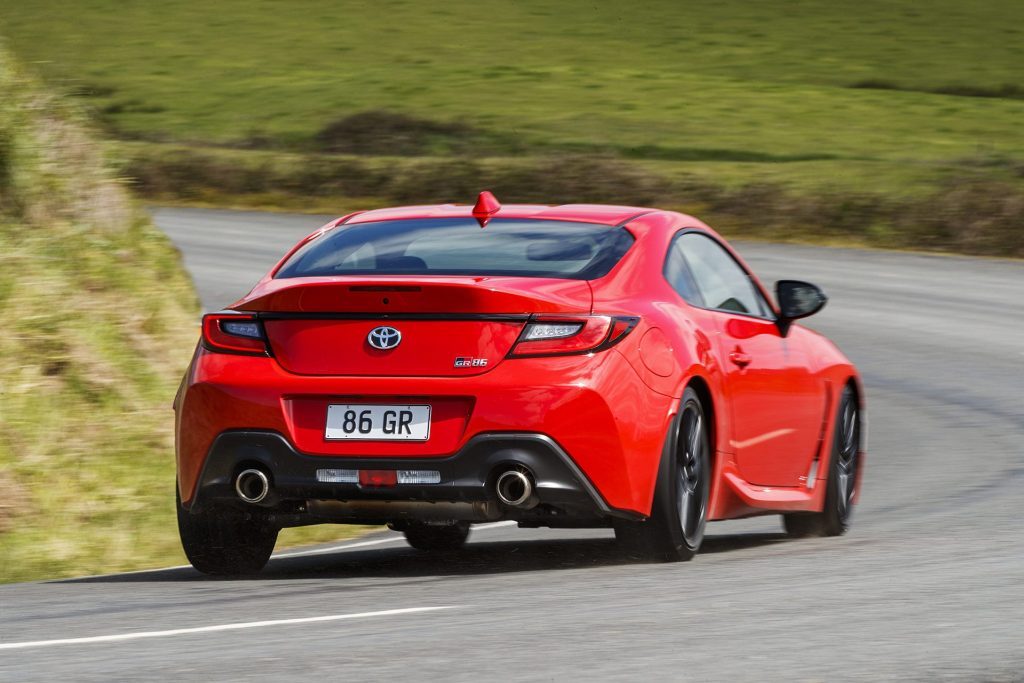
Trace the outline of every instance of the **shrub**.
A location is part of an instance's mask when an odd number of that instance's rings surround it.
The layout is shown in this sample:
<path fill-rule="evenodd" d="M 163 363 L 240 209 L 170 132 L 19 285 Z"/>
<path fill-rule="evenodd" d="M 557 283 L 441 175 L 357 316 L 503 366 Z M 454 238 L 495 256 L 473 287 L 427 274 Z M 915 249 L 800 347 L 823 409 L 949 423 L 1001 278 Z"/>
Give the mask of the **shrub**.
<path fill-rule="evenodd" d="M 730 232 L 772 239 L 838 239 L 884 246 L 997 255 L 1024 256 L 1021 234 L 1023 193 L 1014 184 L 975 179 L 952 183 L 924 199 L 904 199 L 837 189 L 797 193 L 775 184 L 761 182 L 728 188 L 692 177 L 671 180 L 615 157 L 584 155 L 550 156 L 500 162 L 467 157 L 416 159 L 304 155 L 285 159 L 237 152 L 178 150 L 168 153 L 131 158 L 126 169 L 144 196 L 192 199 L 213 193 L 239 196 L 272 193 L 301 197 L 335 197 L 391 203 L 470 202 L 481 189 L 491 189 L 505 202 L 546 203 L 592 202 L 665 207 L 693 207 L 709 222 L 727 227 Z M 963 161 L 964 168 L 981 163 L 996 163 L 1012 176 L 1024 167 L 1018 160 L 1002 159 Z"/>
<path fill-rule="evenodd" d="M 314 139 L 318 150 L 323 152 L 368 155 L 418 155 L 433 151 L 451 151 L 463 147 L 475 133 L 474 129 L 464 123 L 450 122 L 440 122 L 385 110 L 372 110 L 353 114 L 328 124 L 316 134 Z"/>

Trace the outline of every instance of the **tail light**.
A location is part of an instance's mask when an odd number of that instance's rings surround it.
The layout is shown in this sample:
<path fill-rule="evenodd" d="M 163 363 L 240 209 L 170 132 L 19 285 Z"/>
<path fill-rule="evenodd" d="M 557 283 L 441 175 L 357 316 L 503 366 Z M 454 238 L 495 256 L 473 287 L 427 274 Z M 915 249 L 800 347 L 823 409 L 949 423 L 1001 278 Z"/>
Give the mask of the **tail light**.
<path fill-rule="evenodd" d="M 203 345 L 210 351 L 226 353 L 257 355 L 269 355 L 268 349 L 262 323 L 255 316 L 226 313 L 216 313 L 203 316 L 202 331 Z"/>
<path fill-rule="evenodd" d="M 639 321 L 638 317 L 598 315 L 583 316 L 537 315 L 530 319 L 509 354 L 510 358 L 583 354 L 601 351 L 617 344 L 631 332 Z"/>

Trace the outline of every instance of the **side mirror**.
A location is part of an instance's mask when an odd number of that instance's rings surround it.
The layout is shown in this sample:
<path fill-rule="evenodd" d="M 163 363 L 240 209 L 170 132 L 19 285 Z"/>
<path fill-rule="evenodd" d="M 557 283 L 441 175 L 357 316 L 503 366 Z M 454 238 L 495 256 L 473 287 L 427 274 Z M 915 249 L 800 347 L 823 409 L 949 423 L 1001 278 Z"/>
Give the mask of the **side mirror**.
<path fill-rule="evenodd" d="M 776 296 L 780 311 L 779 327 L 783 337 L 787 334 L 791 325 L 794 320 L 807 317 L 816 313 L 822 309 L 829 300 L 821 289 L 815 285 L 806 282 L 793 280 L 780 280 L 775 284 Z"/>

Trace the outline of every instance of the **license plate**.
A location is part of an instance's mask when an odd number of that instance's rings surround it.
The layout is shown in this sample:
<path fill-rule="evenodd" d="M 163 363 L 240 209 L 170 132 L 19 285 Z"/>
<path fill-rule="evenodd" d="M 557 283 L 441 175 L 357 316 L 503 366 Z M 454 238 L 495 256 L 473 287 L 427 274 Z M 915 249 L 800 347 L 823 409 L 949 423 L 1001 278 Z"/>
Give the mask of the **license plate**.
<path fill-rule="evenodd" d="M 328 408 L 325 433 L 325 438 L 329 440 L 422 440 L 427 440 L 429 435 L 430 419 L 430 405 L 376 405 L 354 404 L 330 404 Z"/>

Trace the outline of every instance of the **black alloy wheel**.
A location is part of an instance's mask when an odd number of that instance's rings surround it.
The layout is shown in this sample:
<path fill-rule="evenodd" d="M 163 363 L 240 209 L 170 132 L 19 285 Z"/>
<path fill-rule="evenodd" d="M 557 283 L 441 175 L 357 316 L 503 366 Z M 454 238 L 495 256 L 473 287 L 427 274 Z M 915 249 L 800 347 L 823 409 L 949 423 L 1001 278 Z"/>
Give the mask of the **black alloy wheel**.
<path fill-rule="evenodd" d="M 683 396 L 674 434 L 669 438 L 664 451 L 656 485 L 654 501 L 650 517 L 640 522 L 616 521 L 615 526 L 616 537 L 630 555 L 657 561 L 686 561 L 692 559 L 701 545 L 706 527 L 711 477 L 711 448 L 710 429 L 703 405 L 694 389 L 688 387 Z"/>
<path fill-rule="evenodd" d="M 208 575 L 231 576 L 257 574 L 268 562 L 277 540 L 279 528 L 268 523 L 256 515 L 249 515 L 233 509 L 210 507 L 195 513 L 185 509 L 181 504 L 180 495 L 176 491 L 177 505 L 177 519 L 181 543 L 186 556 L 195 569 Z"/>

